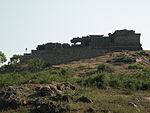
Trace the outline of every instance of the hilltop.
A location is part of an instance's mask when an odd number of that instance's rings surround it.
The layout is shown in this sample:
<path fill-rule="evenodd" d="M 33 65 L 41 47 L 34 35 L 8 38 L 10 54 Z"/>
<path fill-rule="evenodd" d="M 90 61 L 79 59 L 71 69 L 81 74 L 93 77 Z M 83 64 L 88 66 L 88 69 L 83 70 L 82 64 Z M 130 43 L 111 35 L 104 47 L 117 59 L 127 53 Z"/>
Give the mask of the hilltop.
<path fill-rule="evenodd" d="M 106 53 L 105 55 L 93 58 L 83 59 L 75 61 L 70 62 L 65 64 L 55 65 L 45 67 L 41 66 L 42 64 L 38 59 L 33 61 L 39 61 L 38 64 L 34 62 L 30 62 L 27 64 L 11 64 L 0 69 L 0 107 L 1 113 L 60 113 L 64 112 L 73 113 L 93 113 L 91 112 L 100 113 L 149 113 L 150 111 L 150 51 L 145 51 L 127 51 Z"/>

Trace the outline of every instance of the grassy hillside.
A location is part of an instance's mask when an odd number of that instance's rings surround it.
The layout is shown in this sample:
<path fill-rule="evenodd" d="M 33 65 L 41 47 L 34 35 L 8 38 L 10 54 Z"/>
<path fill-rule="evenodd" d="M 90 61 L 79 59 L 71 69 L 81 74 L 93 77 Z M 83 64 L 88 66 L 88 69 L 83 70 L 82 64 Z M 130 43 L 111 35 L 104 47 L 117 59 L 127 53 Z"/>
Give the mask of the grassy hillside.
<path fill-rule="evenodd" d="M 126 51 L 124 52 L 119 52 L 109 53 L 104 56 L 88 59 L 84 59 L 79 61 L 75 61 L 65 64 L 57 65 L 46 67 L 39 66 L 32 63 L 23 65 L 21 64 L 14 64 L 7 66 L 1 67 L 0 72 L 0 90 L 1 88 L 0 97 L 1 103 L 5 103 L 0 105 L 0 109 L 1 113 L 50 113 L 49 108 L 52 109 L 48 103 L 52 102 L 56 107 L 54 113 L 68 112 L 75 113 L 82 113 L 86 112 L 93 113 L 91 112 L 102 113 L 150 113 L 150 56 L 149 51 L 136 51 L 130 52 Z M 10 102 L 11 98 L 13 91 L 13 99 L 15 98 L 16 103 L 16 98 L 20 100 L 15 108 L 8 105 L 12 102 L 14 102 L 14 100 Z M 40 91 L 43 86 L 46 90 L 46 94 L 43 96 Z M 41 111 L 43 104 L 39 104 L 39 100 L 44 102 L 44 108 L 48 111 Z M 85 97 L 82 101 L 78 101 L 81 97 Z M 51 94 L 47 96 L 47 92 L 54 92 Z M 67 105 L 69 106 L 69 108 L 63 107 Z M 9 101 L 4 101 L 8 99 L 10 97 Z M 67 97 L 67 101 L 63 99 Z M 9 94 L 6 96 L 7 92 Z M 60 88 L 60 84 L 62 85 Z"/>

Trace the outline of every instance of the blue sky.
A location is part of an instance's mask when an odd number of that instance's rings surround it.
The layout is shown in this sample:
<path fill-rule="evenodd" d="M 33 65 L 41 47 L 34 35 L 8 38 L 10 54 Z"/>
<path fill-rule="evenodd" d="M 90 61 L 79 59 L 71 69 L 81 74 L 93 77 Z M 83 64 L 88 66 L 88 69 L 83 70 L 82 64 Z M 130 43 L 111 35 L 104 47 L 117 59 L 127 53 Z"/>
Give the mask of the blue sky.
<path fill-rule="evenodd" d="M 141 38 L 141 42 L 144 49 L 150 49 L 150 31 L 149 33 L 150 25 L 150 0 L 0 0 L 0 51 L 4 52 L 9 59 L 13 54 L 22 54 L 25 52 L 25 48 L 28 48 L 29 53 L 31 49 L 35 49 L 37 45 L 49 42 L 69 42 L 74 37 L 82 36 L 92 34 L 100 34 L 107 35 L 110 31 L 112 34 L 115 30 L 124 29 L 134 30 L 138 33 L 142 34 Z"/>

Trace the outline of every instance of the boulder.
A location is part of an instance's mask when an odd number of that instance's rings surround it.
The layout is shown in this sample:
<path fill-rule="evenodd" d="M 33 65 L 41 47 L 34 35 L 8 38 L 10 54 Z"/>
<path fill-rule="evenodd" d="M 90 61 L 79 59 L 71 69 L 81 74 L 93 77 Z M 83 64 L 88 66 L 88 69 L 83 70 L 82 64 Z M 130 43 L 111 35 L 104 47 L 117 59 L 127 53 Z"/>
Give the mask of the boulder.
<path fill-rule="evenodd" d="M 36 112 L 39 113 L 57 113 L 56 107 L 57 109 L 56 105 L 55 105 L 51 102 L 46 103 L 44 102 L 40 103 L 36 108 Z"/>
<path fill-rule="evenodd" d="M 92 101 L 86 97 L 82 96 L 75 101 L 79 102 L 90 103 L 92 103 Z"/>
<path fill-rule="evenodd" d="M 38 94 L 41 96 L 53 96 L 51 95 L 55 92 L 49 87 L 45 87 L 47 86 L 43 87 L 40 87 L 38 91 Z"/>
<path fill-rule="evenodd" d="M 43 102 L 39 102 L 36 106 L 35 112 L 38 113 L 63 113 L 69 111 L 70 111 L 70 106 L 67 104 L 54 104 L 53 102 L 49 102 L 41 101 Z"/>
<path fill-rule="evenodd" d="M 57 96 L 51 96 L 49 99 L 53 101 L 62 101 L 62 95 L 60 94 L 55 95 Z"/>
<path fill-rule="evenodd" d="M 73 101 L 73 97 L 69 95 L 64 95 L 63 97 L 62 95 L 62 100 L 68 102 L 69 102 Z"/>
<path fill-rule="evenodd" d="M 137 105 L 135 103 L 131 102 L 129 102 L 128 105 L 133 107 L 137 107 Z"/>
<path fill-rule="evenodd" d="M 64 101 L 69 102 L 73 101 L 73 97 L 69 95 L 63 95 L 65 96 L 59 95 L 55 95 L 57 96 L 52 96 L 51 95 L 50 100 L 55 101 Z"/>

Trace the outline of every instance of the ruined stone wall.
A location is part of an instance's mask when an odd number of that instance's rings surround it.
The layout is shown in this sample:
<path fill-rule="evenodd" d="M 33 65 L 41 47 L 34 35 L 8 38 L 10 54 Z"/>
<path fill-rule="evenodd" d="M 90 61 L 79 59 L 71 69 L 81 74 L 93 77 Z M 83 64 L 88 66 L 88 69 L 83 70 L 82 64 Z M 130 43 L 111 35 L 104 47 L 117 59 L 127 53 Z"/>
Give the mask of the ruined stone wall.
<path fill-rule="evenodd" d="M 114 44 L 117 45 L 140 45 L 140 34 L 132 34 L 134 35 L 125 36 L 127 35 L 121 36 L 116 36 L 114 39 Z"/>
<path fill-rule="evenodd" d="M 141 50 L 142 48 L 140 42 L 140 34 L 138 33 L 134 33 L 136 32 L 132 30 L 128 30 L 124 29 L 126 30 L 118 30 L 113 33 L 114 34 L 109 33 L 109 36 L 97 35 L 91 35 L 79 38 L 80 37 L 74 38 L 70 42 L 74 44 L 72 45 L 71 45 L 64 43 L 65 44 L 57 43 L 47 43 L 42 45 L 38 45 L 37 50 L 32 50 L 32 52 L 33 53 L 24 55 L 22 59 L 21 58 L 21 62 L 26 62 L 30 59 L 35 58 L 39 58 L 45 61 L 45 64 L 53 65 L 58 64 L 66 63 L 71 61 L 83 59 L 88 58 L 96 57 L 102 55 L 103 55 L 107 52 L 112 51 L 133 50 Z M 76 44 L 78 43 L 82 43 L 80 45 Z"/>
<path fill-rule="evenodd" d="M 91 41 L 91 45 L 89 45 L 93 48 L 108 48 L 111 44 L 111 38 L 104 37 L 106 38 L 102 37 L 104 38 L 93 38 Z"/>
<path fill-rule="evenodd" d="M 33 50 L 31 54 L 25 55 L 24 56 L 22 59 L 22 62 L 26 62 L 30 59 L 35 58 L 39 58 L 45 61 L 45 64 L 49 65 L 53 65 L 66 63 L 71 61 L 83 59 L 88 58 L 96 57 L 102 55 L 104 55 L 106 51 L 101 49 L 97 49 L 83 48 L 67 48 L 57 49 L 58 48 L 51 50 L 43 50 L 41 51 Z"/>

